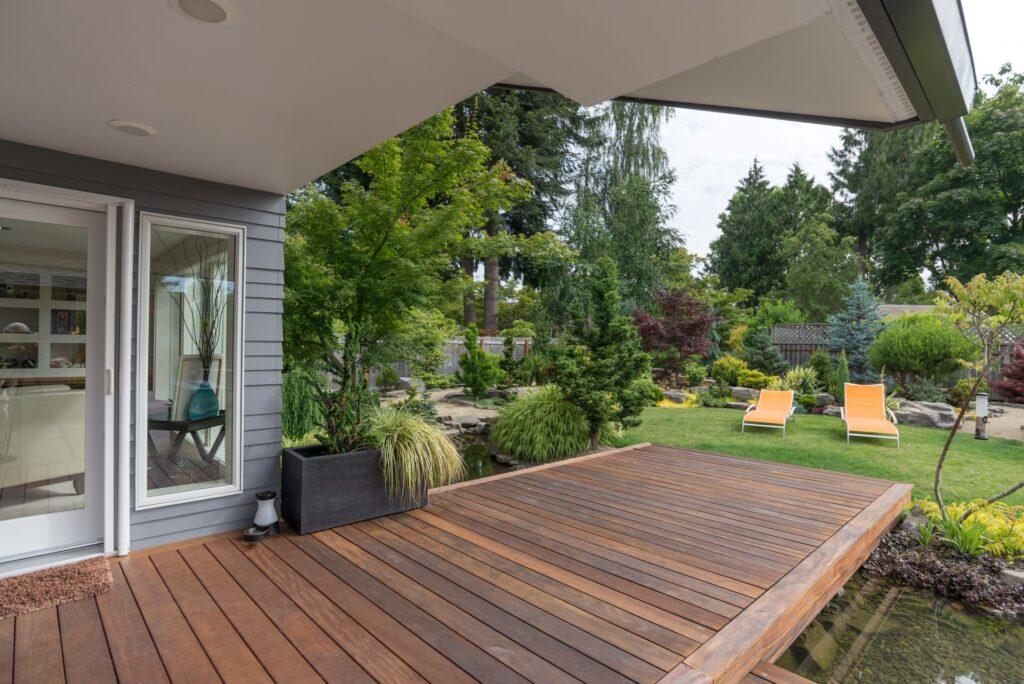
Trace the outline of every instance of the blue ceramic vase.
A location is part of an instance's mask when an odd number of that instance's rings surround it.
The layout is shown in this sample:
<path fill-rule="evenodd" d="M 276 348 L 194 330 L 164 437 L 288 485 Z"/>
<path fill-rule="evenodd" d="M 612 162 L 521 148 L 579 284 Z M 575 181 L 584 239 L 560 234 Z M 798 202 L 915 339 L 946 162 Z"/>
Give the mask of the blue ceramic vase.
<path fill-rule="evenodd" d="M 198 387 L 192 395 L 188 405 L 188 415 L 191 420 L 200 420 L 216 416 L 219 412 L 219 400 L 216 393 L 208 381 L 201 381 Z"/>

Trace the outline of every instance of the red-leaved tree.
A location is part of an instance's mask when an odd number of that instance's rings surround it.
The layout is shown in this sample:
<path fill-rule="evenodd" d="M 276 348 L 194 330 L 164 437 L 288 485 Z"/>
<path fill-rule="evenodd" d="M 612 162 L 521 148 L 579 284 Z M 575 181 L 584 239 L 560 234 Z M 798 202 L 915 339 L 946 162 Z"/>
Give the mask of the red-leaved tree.
<path fill-rule="evenodd" d="M 1024 403 L 1024 344 L 1016 343 L 1010 361 L 1002 367 L 1003 379 L 992 383 L 992 388 L 1005 399 L 1015 403 Z"/>
<path fill-rule="evenodd" d="M 710 331 L 717 319 L 706 304 L 685 289 L 676 289 L 663 292 L 653 297 L 658 313 L 653 313 L 637 309 L 634 313 L 634 322 L 641 337 L 644 351 L 652 353 L 655 358 L 655 364 L 672 373 L 681 373 L 689 357 L 706 355 L 710 348 Z"/>

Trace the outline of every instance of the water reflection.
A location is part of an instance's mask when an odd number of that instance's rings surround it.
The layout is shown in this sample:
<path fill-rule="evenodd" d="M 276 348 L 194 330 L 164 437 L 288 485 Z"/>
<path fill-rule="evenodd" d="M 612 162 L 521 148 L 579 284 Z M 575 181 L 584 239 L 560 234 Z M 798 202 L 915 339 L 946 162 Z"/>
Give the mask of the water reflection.
<path fill-rule="evenodd" d="M 490 455 L 490 448 L 485 441 L 466 439 L 460 445 L 460 451 L 462 452 L 466 473 L 463 481 L 472 480 L 510 471 L 509 467 L 499 463 Z"/>
<path fill-rule="evenodd" d="M 926 593 L 900 587 L 887 582 L 858 575 L 846 585 L 844 595 L 831 602 L 776 663 L 813 681 L 833 683 L 851 682 L 965 684 L 1024 682 L 1024 624 L 991 617 Z"/>

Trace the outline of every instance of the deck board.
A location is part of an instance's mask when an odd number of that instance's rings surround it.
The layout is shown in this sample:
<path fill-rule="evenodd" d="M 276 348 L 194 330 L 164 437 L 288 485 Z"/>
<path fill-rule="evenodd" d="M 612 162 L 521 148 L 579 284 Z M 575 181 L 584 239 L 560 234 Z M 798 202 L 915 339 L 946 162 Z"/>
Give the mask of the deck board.
<path fill-rule="evenodd" d="M 120 681 L 443 682 L 739 682 L 792 684 L 803 680 L 770 664 L 859 566 L 909 498 L 910 487 L 870 478 L 658 446 L 641 445 L 437 490 L 426 508 L 304 536 L 285 534 L 254 545 L 226 536 L 139 553 L 114 565 L 114 588 L 102 596 L 0 622 L 0 681 Z"/>

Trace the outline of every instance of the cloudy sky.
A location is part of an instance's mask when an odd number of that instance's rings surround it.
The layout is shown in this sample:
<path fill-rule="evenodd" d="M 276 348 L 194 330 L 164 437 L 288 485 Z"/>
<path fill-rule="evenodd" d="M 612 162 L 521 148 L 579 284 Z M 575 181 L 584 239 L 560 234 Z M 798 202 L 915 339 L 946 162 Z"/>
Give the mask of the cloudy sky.
<path fill-rule="evenodd" d="M 837 143 L 839 130 L 833 127 L 679 109 L 663 128 L 662 142 L 678 175 L 672 199 L 678 210 L 673 222 L 677 230 L 684 235 L 688 248 L 701 255 L 706 255 L 710 243 L 717 235 L 717 217 L 724 209 L 738 181 L 746 172 L 755 156 L 762 162 L 770 180 L 776 183 L 784 181 L 788 168 L 797 161 L 820 182 L 828 183 L 827 174 L 830 168 L 826 153 Z M 1024 22 L 1024 0 L 962 0 L 978 76 L 994 72 L 1004 63 L 1012 62 L 1018 70 L 1024 69 L 1024 42 L 1019 35 Z"/>

